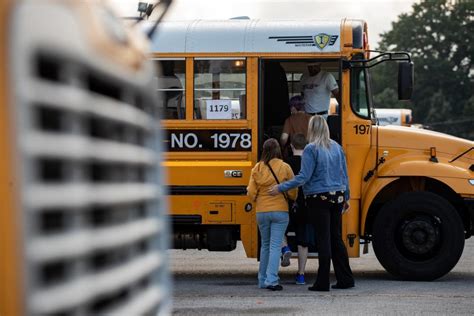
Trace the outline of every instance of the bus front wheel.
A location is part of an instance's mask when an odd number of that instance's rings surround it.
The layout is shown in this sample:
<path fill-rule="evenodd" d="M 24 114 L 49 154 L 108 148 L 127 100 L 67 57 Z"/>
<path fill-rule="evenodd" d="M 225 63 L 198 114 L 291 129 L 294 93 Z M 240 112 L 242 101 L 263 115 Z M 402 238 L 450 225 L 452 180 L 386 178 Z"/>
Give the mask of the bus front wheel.
<path fill-rule="evenodd" d="M 436 279 L 448 273 L 457 263 L 463 251 L 464 245 L 464 228 L 460 216 L 451 204 L 443 198 L 430 192 L 408 192 L 402 194 L 394 200 L 384 205 L 375 219 L 373 231 L 373 246 L 376 257 L 382 265 L 388 272 L 401 279 L 410 280 L 428 281 Z"/>

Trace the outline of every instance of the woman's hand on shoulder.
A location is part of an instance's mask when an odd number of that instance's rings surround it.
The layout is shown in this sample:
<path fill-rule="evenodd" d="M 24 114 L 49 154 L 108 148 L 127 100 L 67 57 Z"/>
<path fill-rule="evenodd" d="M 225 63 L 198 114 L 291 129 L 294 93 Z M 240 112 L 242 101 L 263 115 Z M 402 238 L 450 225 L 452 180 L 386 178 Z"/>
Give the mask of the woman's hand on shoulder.
<path fill-rule="evenodd" d="M 278 185 L 275 185 L 271 187 L 268 192 L 270 195 L 274 196 L 278 194 L 279 194 L 278 187 Z"/>

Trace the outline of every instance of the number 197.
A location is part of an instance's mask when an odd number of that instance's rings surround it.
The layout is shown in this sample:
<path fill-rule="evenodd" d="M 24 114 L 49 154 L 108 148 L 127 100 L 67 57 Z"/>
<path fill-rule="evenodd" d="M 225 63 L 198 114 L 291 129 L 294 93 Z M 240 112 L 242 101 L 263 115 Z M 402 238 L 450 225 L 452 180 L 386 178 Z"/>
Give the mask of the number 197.
<path fill-rule="evenodd" d="M 355 130 L 355 134 L 369 134 L 370 132 L 370 128 L 371 126 L 367 124 L 368 125 L 355 125 L 353 126 Z"/>

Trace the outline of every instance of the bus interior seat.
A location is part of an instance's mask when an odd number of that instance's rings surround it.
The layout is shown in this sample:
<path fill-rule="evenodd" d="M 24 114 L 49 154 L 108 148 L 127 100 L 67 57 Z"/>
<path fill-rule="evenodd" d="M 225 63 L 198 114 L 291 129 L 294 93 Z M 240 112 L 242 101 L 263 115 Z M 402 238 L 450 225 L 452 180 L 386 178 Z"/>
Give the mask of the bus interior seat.
<path fill-rule="evenodd" d="M 201 100 L 195 100 L 194 109 L 194 119 L 202 119 L 201 108 Z"/>
<path fill-rule="evenodd" d="M 165 91 L 164 94 L 165 98 L 164 102 L 166 107 L 165 106 L 165 111 L 162 115 L 167 119 L 184 119 L 185 114 L 182 105 L 183 94 L 181 92 L 171 91 Z"/>
<path fill-rule="evenodd" d="M 186 108 L 182 107 L 183 94 L 182 93 L 178 96 L 176 104 L 177 112 L 177 118 L 180 119 L 184 119 L 185 117 L 185 109 Z"/>

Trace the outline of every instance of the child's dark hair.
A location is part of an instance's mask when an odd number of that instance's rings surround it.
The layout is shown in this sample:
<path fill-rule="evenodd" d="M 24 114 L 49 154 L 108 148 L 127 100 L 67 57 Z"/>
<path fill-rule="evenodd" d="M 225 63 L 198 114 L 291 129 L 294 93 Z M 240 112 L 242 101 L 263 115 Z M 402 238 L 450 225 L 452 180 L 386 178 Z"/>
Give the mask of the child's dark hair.
<path fill-rule="evenodd" d="M 289 101 L 289 106 L 290 108 L 293 107 L 298 111 L 304 111 L 305 107 L 305 102 L 303 97 L 299 95 L 295 96 L 293 96 Z"/>
<path fill-rule="evenodd" d="M 295 149 L 300 150 L 304 149 L 307 144 L 308 143 L 306 138 L 305 135 L 301 134 L 295 134 L 291 139 L 291 144 Z"/>
<path fill-rule="evenodd" d="M 262 153 L 260 161 L 262 161 L 266 164 L 268 164 L 270 160 L 274 159 L 275 158 L 282 159 L 282 155 L 281 151 L 280 146 L 277 140 L 273 138 L 270 138 L 264 142 L 263 147 Z"/>

